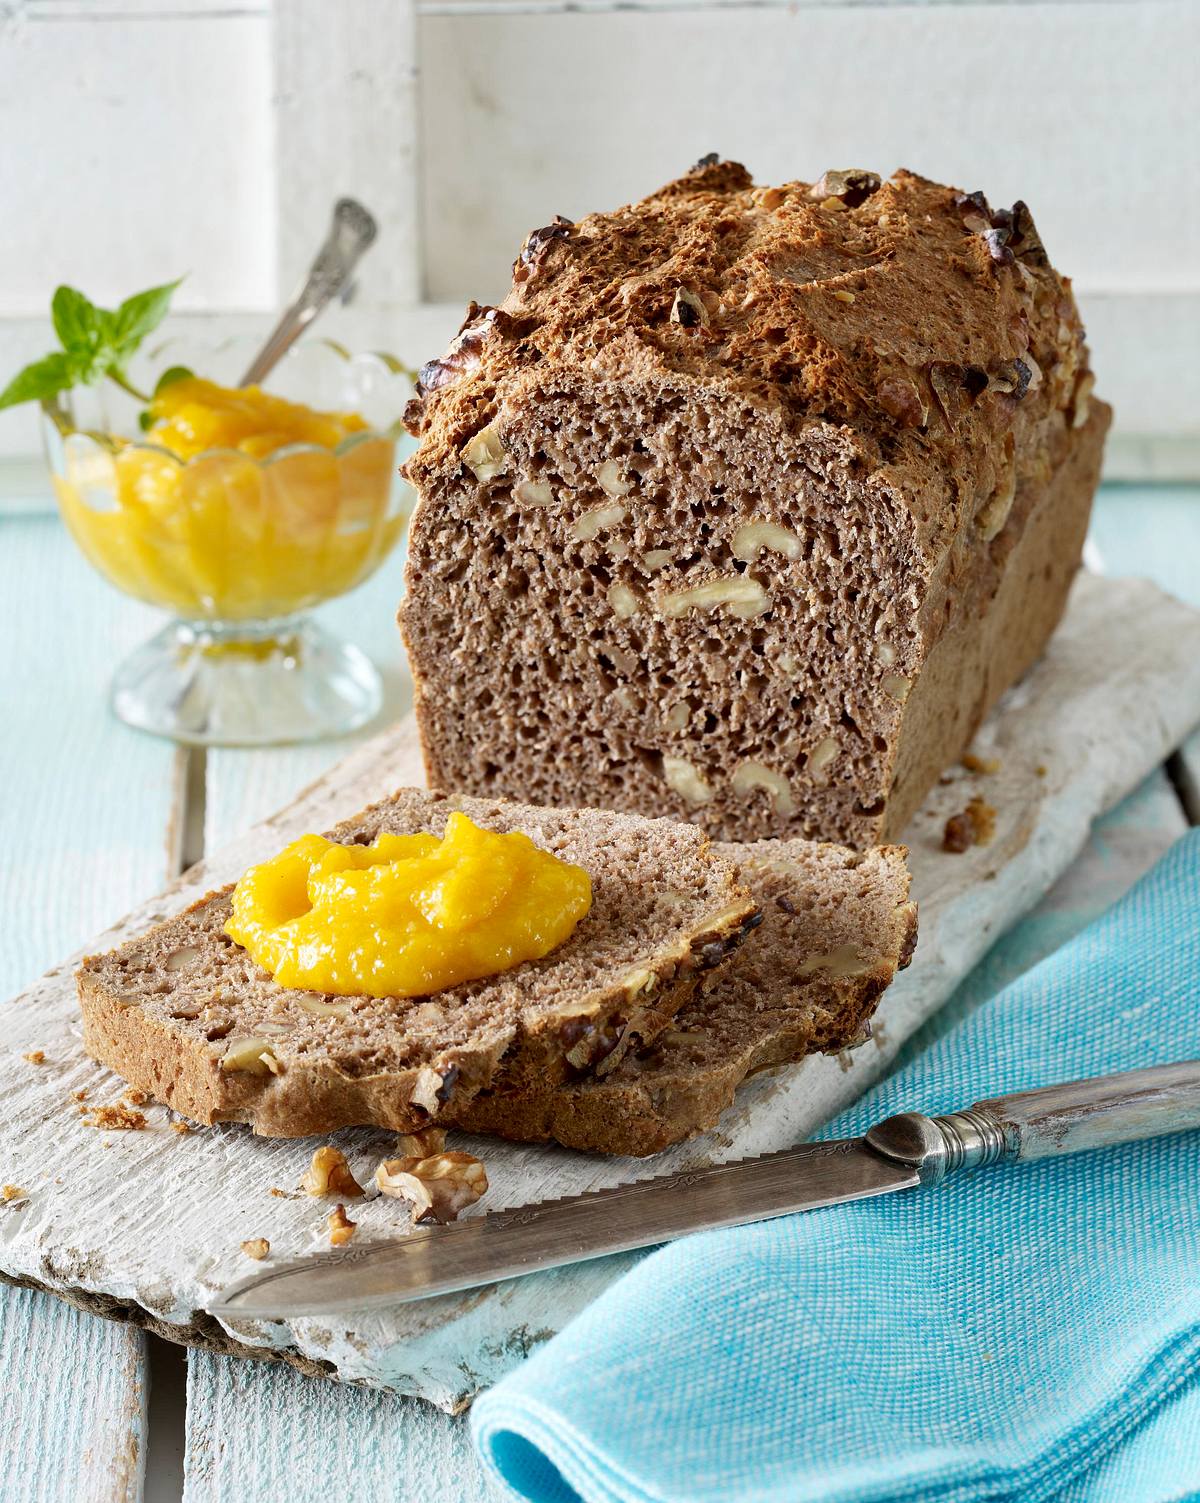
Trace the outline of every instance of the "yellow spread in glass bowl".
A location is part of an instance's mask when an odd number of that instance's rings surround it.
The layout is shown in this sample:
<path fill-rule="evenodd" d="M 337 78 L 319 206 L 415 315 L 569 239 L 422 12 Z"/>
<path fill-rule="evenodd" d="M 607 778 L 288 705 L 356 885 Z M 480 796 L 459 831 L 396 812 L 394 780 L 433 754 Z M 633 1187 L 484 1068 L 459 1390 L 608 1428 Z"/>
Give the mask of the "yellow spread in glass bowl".
<path fill-rule="evenodd" d="M 93 565 L 123 591 L 193 621 L 269 620 L 289 615 L 351 589 L 379 564 L 399 538 L 406 517 L 393 503 L 397 463 L 393 437 L 373 431 L 357 413 L 321 412 L 252 387 L 234 390 L 192 376 L 167 384 L 152 400 L 145 438 L 141 442 L 74 431 L 65 437 L 54 477 L 60 507 L 74 538 Z"/>
<path fill-rule="evenodd" d="M 249 869 L 236 884 L 226 931 L 282 986 L 342 995 L 417 997 L 504 971 L 547 954 L 564 942 L 591 907 L 591 884 L 587 872 L 546 852 L 521 833 L 501 834 L 481 828 L 461 812 L 449 815 L 444 840 L 428 834 L 380 835 L 371 846 L 339 845 L 317 835 L 304 835 L 271 860 Z"/>

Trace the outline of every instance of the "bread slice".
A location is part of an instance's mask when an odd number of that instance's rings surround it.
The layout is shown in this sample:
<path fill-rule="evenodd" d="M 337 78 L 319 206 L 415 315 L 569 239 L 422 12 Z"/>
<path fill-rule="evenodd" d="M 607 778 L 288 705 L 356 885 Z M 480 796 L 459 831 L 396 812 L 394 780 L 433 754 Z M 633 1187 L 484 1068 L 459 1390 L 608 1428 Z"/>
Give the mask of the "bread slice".
<path fill-rule="evenodd" d="M 401 612 L 430 787 L 687 817 L 726 840 L 799 835 L 866 847 L 900 835 L 941 770 L 959 757 L 997 697 L 1034 662 L 1058 621 L 1079 562 L 1110 412 L 1098 401 L 1071 284 L 1052 267 L 1025 203 L 1006 210 L 910 173 L 829 172 L 819 181 L 756 188 L 743 166 L 711 159 L 640 203 L 533 232 L 500 308 L 473 309 L 449 352 L 425 367 L 409 420 L 422 443 L 405 468 L 417 491 Z"/>
<path fill-rule="evenodd" d="M 759 933 L 649 1047 L 628 1054 L 607 1077 L 517 1093 L 486 1092 L 451 1110 L 452 1119 L 465 1129 L 523 1140 L 554 1139 L 575 1149 L 645 1156 L 713 1126 L 743 1080 L 756 1071 L 797 1061 L 809 1053 L 839 1051 L 861 1040 L 875 1006 L 897 970 L 909 964 L 916 941 L 916 907 L 908 901 L 909 879 L 903 847 L 880 847 L 860 855 L 839 846 L 794 840 L 715 847 L 735 865 L 765 914 Z"/>
<path fill-rule="evenodd" d="M 423 999 L 330 998 L 279 986 L 222 932 L 231 908 L 228 887 L 108 954 L 86 959 L 77 976 L 87 1052 L 134 1084 L 196 1122 L 246 1121 L 261 1135 L 291 1137 L 367 1123 L 406 1131 L 429 1123 L 491 1084 L 517 1090 L 580 1072 L 615 1068 L 632 1043 L 656 1038 L 707 970 L 719 965 L 758 921 L 758 910 L 728 860 L 717 859 L 702 832 L 689 825 L 604 812 L 559 810 L 402 790 L 332 830 L 334 841 L 370 844 L 380 832 L 442 834 L 449 811 L 460 809 L 485 828 L 528 833 L 539 845 L 588 870 L 593 882 L 593 908 L 568 940 L 545 958 Z"/>

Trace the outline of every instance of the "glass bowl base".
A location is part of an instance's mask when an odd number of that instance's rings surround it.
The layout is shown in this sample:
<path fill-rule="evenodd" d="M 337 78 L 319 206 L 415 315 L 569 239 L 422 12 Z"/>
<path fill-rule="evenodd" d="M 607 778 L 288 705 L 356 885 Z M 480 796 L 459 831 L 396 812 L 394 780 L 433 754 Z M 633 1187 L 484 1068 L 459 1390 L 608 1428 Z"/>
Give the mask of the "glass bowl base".
<path fill-rule="evenodd" d="M 132 653 L 120 666 L 113 680 L 110 702 L 116 717 L 134 728 L 188 745 L 244 747 L 286 744 L 343 735 L 363 725 L 377 714 L 383 697 L 379 672 L 360 650 L 340 640 L 309 619 L 282 622 L 225 624 L 173 622 Z"/>

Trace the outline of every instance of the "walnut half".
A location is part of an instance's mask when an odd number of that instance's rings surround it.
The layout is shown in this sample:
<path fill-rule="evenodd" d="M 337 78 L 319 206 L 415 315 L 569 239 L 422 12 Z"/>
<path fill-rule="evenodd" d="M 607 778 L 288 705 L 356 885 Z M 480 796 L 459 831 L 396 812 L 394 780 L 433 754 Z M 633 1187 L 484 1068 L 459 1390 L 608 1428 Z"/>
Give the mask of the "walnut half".
<path fill-rule="evenodd" d="M 405 1198 L 413 1204 L 415 1222 L 431 1220 L 444 1224 L 455 1220 L 462 1211 L 479 1200 L 489 1187 L 482 1162 L 469 1153 L 448 1151 L 425 1158 L 410 1157 L 383 1161 L 376 1170 L 376 1183 L 383 1194 L 393 1198 Z"/>

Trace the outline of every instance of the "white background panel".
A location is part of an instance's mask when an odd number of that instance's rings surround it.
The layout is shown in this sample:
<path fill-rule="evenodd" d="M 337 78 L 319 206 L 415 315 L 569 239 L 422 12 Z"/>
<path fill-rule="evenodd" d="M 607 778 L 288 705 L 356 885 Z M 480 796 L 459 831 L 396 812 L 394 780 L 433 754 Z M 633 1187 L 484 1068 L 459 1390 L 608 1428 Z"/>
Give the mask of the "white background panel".
<path fill-rule="evenodd" d="M 909 168 L 972 189 L 983 186 L 995 204 L 1027 199 L 1053 256 L 1086 290 L 1200 289 L 1200 199 L 1182 190 L 1181 162 L 1195 160 L 1200 139 L 1190 73 L 1200 39 L 1200 5 L 1138 4 L 871 6 L 421 17 L 426 290 L 429 296 L 495 298 L 523 234 L 559 211 L 571 217 L 648 193 L 711 149 L 746 163 L 760 182 L 817 177 L 827 167 Z"/>
<path fill-rule="evenodd" d="M 77 283 L 102 303 L 186 273 L 176 306 L 193 309 L 267 307 L 275 299 L 274 168 L 270 16 L 266 13 L 182 14 L 163 4 L 155 15 L 105 6 L 0 8 L 0 317 L 43 312 L 58 281 Z"/>

